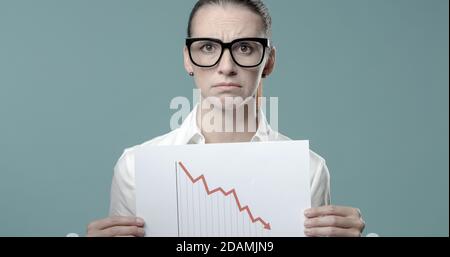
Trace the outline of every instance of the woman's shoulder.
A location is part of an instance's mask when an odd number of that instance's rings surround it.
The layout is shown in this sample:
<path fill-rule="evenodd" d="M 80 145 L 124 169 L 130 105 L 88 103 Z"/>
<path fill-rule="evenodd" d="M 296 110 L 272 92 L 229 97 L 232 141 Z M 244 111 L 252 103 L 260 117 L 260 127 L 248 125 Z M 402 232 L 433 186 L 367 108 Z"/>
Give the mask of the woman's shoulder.
<path fill-rule="evenodd" d="M 120 162 L 120 159 L 124 159 L 128 156 L 133 156 L 133 155 L 137 148 L 142 147 L 140 146 L 157 145 L 176 145 L 179 137 L 178 135 L 179 133 L 179 129 L 175 129 L 165 134 L 155 137 L 140 144 L 139 144 L 125 148 L 119 160 Z"/>
<path fill-rule="evenodd" d="M 310 161 L 315 163 L 318 164 L 325 165 L 325 161 L 326 162 L 324 158 L 312 150 L 310 148 L 309 154 L 310 152 Z"/>
<path fill-rule="evenodd" d="M 311 166 L 325 165 L 325 159 L 317 153 L 310 149 L 309 154 L 310 152 L 310 158 Z M 274 136 L 271 137 L 275 140 L 273 141 L 289 141 L 294 140 L 287 136 L 277 131 L 273 131 L 273 133 Z"/>
<path fill-rule="evenodd" d="M 181 135 L 184 134 L 178 128 L 167 133 L 153 138 L 140 144 L 125 148 L 123 152 L 118 161 L 119 162 L 123 161 L 128 160 L 128 162 L 134 162 L 133 158 L 135 153 L 136 149 L 142 146 L 155 145 L 180 145 L 185 144 L 185 136 Z M 326 163 L 325 159 L 317 153 L 311 149 L 309 150 L 310 164 L 310 168 L 313 173 L 322 170 L 327 170 Z M 285 135 L 276 131 L 276 136 L 272 137 L 268 141 L 291 141 L 292 139 Z"/>

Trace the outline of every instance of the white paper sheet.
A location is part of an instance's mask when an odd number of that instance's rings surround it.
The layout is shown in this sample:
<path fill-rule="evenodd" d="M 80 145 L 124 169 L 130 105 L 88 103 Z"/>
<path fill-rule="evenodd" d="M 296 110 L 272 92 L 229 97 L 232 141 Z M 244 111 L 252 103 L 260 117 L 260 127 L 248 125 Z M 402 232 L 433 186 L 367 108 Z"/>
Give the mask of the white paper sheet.
<path fill-rule="evenodd" d="M 240 143 L 195 145 L 165 146 L 142 145 L 137 149 L 135 162 L 136 172 L 136 201 L 137 215 L 146 221 L 146 236 L 232 236 L 255 237 L 274 236 L 303 236 L 304 221 L 303 210 L 310 207 L 309 160 L 309 141 L 282 141 L 274 142 Z"/>

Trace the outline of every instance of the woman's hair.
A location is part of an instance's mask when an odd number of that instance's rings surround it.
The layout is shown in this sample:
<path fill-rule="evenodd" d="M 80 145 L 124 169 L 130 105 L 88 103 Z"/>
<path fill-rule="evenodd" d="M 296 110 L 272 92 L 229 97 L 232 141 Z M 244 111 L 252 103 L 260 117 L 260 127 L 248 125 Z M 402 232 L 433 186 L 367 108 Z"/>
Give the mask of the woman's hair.
<path fill-rule="evenodd" d="M 262 0 L 198 0 L 192 10 L 190 14 L 187 31 L 187 36 L 191 38 L 192 32 L 192 21 L 195 16 L 197 12 L 202 6 L 209 5 L 223 5 L 230 4 L 239 5 L 247 8 L 260 16 L 264 24 L 265 32 L 267 37 L 270 38 L 272 33 L 271 30 L 272 21 L 268 9 Z"/>

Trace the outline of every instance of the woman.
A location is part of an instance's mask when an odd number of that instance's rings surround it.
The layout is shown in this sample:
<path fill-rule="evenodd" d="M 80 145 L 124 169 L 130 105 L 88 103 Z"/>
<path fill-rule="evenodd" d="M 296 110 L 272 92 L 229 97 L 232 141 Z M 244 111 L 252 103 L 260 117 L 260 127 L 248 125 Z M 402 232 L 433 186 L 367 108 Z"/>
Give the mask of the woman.
<path fill-rule="evenodd" d="M 226 98 L 258 99 L 262 91 L 262 79 L 270 75 L 275 65 L 276 49 L 270 45 L 271 27 L 271 19 L 267 9 L 261 0 L 199 0 L 192 10 L 188 25 L 188 37 L 184 51 L 184 63 L 187 73 L 194 78 L 196 85 L 201 91 L 202 99 L 216 98 L 222 105 L 207 104 L 208 108 L 195 108 L 185 120 L 181 127 L 147 142 L 144 144 L 163 145 L 196 144 L 212 143 L 290 140 L 270 128 L 256 101 L 247 101 L 256 111 L 247 112 L 242 120 L 236 119 L 235 115 L 231 116 L 236 127 L 254 121 L 257 125 L 257 130 L 253 131 L 248 127 L 240 132 L 226 132 L 204 129 L 202 116 L 216 114 L 224 120 L 231 118 L 226 110 L 244 108 L 244 102 L 232 107 L 226 104 Z M 356 208 L 330 205 L 329 173 L 323 158 L 311 151 L 310 160 L 312 207 L 299 215 L 305 215 L 305 235 L 310 236 L 360 236 L 364 228 L 364 222 L 361 217 L 360 211 Z M 87 236 L 144 236 L 144 220 L 135 216 L 134 147 L 125 150 L 116 165 L 111 191 L 110 217 L 90 223 L 87 230 Z"/>

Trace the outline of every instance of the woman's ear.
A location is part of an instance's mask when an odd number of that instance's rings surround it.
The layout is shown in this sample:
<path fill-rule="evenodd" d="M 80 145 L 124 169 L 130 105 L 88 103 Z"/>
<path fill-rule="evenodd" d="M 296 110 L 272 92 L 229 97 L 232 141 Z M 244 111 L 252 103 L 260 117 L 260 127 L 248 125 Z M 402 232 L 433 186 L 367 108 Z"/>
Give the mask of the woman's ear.
<path fill-rule="evenodd" d="M 191 62 L 189 55 L 188 50 L 186 46 L 184 46 L 183 52 L 184 64 L 185 70 L 186 70 L 188 74 L 190 74 L 194 72 L 192 63 Z"/>
<path fill-rule="evenodd" d="M 276 48 L 274 47 L 271 48 L 270 53 L 264 68 L 263 73 L 263 78 L 271 74 L 274 69 L 276 60 Z"/>

